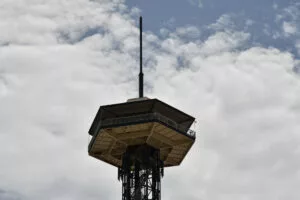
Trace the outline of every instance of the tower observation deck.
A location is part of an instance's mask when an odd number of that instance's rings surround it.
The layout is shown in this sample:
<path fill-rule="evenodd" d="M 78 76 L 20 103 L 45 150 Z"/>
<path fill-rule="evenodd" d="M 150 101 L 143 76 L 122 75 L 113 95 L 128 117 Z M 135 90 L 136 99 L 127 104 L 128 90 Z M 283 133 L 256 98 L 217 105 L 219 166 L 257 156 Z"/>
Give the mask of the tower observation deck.
<path fill-rule="evenodd" d="M 194 143 L 196 135 L 190 128 L 195 120 L 195 118 L 157 99 L 149 99 L 143 96 L 142 51 L 142 18 L 140 18 L 141 63 L 139 81 L 140 85 L 139 90 L 140 97 L 135 99 L 131 99 L 124 103 L 101 106 L 98 111 L 89 131 L 92 138 L 89 144 L 88 151 L 89 155 L 95 158 L 110 164 L 118 168 L 118 179 L 122 181 L 122 200 L 160 200 L 161 192 L 161 179 L 164 174 L 164 167 L 179 166 Z"/>

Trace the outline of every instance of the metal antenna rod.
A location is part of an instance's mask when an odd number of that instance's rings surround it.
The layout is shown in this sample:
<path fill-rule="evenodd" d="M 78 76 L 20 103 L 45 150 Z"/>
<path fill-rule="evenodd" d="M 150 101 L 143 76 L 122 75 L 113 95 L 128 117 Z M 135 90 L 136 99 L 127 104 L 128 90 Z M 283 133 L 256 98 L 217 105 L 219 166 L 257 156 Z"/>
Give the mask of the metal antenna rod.
<path fill-rule="evenodd" d="M 144 76 L 143 74 L 142 63 L 143 65 L 142 61 L 143 63 L 142 47 L 142 33 L 143 29 L 142 24 L 142 16 L 140 16 L 140 66 L 139 81 L 139 98 L 142 98 L 143 96 L 143 76 Z"/>

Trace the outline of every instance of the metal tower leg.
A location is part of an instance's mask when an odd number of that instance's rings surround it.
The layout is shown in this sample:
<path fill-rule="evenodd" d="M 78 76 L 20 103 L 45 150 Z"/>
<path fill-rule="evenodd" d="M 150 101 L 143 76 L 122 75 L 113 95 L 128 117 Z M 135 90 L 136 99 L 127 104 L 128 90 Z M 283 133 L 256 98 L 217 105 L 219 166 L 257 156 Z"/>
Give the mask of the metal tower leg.
<path fill-rule="evenodd" d="M 118 171 L 118 177 L 122 182 L 122 200 L 160 200 L 161 191 L 160 190 L 161 178 L 163 170 L 163 163 L 159 157 L 159 150 L 153 148 L 145 145 L 142 146 L 130 147 L 124 155 L 123 158 L 122 167 Z"/>

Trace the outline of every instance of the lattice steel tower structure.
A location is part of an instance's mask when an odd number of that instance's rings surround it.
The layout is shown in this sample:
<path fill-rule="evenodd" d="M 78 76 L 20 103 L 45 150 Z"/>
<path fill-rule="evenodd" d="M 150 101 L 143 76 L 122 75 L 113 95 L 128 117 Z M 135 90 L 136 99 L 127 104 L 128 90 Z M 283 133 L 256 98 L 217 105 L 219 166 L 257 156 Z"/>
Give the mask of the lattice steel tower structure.
<path fill-rule="evenodd" d="M 131 99 L 124 103 L 101 106 L 98 111 L 89 131 L 92 138 L 89 144 L 88 151 L 89 155 L 112 165 L 118 168 L 118 179 L 122 181 L 122 200 L 160 200 L 161 196 L 161 179 L 164 174 L 164 167 L 179 166 L 195 141 L 195 132 L 189 129 L 195 120 L 195 118 L 157 99 L 150 99 L 143 96 L 142 46 L 142 17 L 140 17 L 140 63 L 139 86 L 139 98 Z"/>

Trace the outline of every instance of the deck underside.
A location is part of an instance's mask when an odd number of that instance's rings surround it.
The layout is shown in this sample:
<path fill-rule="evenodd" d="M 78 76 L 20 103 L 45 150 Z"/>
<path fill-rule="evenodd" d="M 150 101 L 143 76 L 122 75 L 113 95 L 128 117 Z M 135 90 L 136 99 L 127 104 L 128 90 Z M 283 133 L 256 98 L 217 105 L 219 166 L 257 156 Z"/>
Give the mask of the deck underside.
<path fill-rule="evenodd" d="M 164 167 L 176 166 L 180 164 L 189 150 L 193 144 L 195 140 L 164 125 L 158 122 L 150 122 L 148 123 L 136 124 L 132 125 L 122 126 L 110 128 L 105 128 L 101 129 L 99 133 L 95 135 L 90 145 L 89 151 L 89 155 L 106 162 L 115 166 L 120 167 L 122 162 L 122 156 L 125 152 L 128 146 L 131 146 L 147 144 L 155 148 L 160 150 L 160 158 L 164 163 Z"/>

